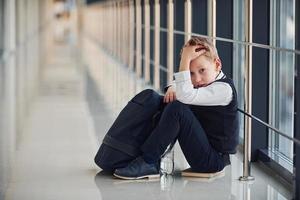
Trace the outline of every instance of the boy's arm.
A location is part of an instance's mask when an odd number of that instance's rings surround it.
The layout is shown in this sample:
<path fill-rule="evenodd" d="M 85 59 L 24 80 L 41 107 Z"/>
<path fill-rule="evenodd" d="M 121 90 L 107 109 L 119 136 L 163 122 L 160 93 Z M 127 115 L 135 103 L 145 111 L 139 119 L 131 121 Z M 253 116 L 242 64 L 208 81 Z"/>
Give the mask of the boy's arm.
<path fill-rule="evenodd" d="M 174 80 L 171 85 L 167 86 L 165 89 L 165 93 L 163 101 L 165 103 L 169 103 L 176 100 L 176 85 Z"/>
<path fill-rule="evenodd" d="M 195 89 L 192 84 L 190 72 L 190 64 L 192 60 L 205 53 L 206 49 L 201 46 L 192 46 L 187 45 L 183 49 L 180 62 L 179 72 L 174 74 L 175 78 L 176 88 L 176 92 L 177 100 L 181 101 L 182 103 L 196 105 L 212 106 L 215 105 L 227 105 L 231 102 L 232 98 L 232 89 L 230 85 L 226 83 L 222 82 L 214 82 L 206 87 L 202 87 Z"/>
<path fill-rule="evenodd" d="M 202 47 L 204 46 L 199 45 L 193 46 L 185 45 L 183 48 L 183 49 L 180 61 L 179 72 L 184 71 L 189 71 L 190 69 L 190 62 L 193 60 L 206 52 L 205 48 Z"/>
<path fill-rule="evenodd" d="M 176 88 L 176 96 L 179 101 L 186 104 L 199 105 L 207 106 L 222 105 L 227 105 L 231 102 L 233 93 L 232 90 L 231 86 L 227 83 L 221 82 L 214 82 L 208 86 L 195 89 L 192 84 L 190 75 L 190 71 L 182 71 L 174 74 L 175 78 Z"/>
<path fill-rule="evenodd" d="M 166 93 L 169 87 L 173 87 L 174 90 L 176 90 L 176 84 L 174 79 L 172 82 L 165 87 L 164 88 L 164 92 Z"/>

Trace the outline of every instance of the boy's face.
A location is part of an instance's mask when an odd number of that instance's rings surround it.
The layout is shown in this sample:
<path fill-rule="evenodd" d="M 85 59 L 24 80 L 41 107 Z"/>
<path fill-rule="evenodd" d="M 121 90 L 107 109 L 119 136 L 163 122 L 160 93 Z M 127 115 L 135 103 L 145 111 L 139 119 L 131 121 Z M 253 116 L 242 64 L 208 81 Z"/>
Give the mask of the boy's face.
<path fill-rule="evenodd" d="M 213 60 L 209 58 L 204 55 L 202 55 L 191 61 L 190 66 L 191 80 L 194 87 L 195 88 L 203 87 L 206 86 L 215 80 L 221 69 L 221 62 L 218 58 Z"/>

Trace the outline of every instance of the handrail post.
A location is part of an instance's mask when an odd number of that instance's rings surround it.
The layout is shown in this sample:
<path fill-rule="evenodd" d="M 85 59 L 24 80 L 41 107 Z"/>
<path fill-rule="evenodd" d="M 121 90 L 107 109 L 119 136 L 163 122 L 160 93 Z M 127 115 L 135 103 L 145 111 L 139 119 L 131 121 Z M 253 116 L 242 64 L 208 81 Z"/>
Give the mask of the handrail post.
<path fill-rule="evenodd" d="M 241 181 L 247 181 L 254 180 L 254 178 L 255 177 L 251 176 L 250 170 L 251 171 L 250 167 L 251 157 L 251 133 L 252 123 L 251 118 L 245 116 L 245 122 L 244 147 L 243 171 L 243 176 L 242 176 L 238 179 Z M 246 75 L 245 88 L 245 106 L 246 112 L 251 114 L 252 112 L 252 46 L 247 44 L 246 49 L 246 61 L 245 65 L 246 69 L 245 71 Z M 246 0 L 245 5 L 245 14 L 246 12 L 245 21 L 245 38 L 246 42 L 252 43 L 252 10 L 253 0 Z"/>
<path fill-rule="evenodd" d="M 294 136 L 296 139 L 300 140 L 300 55 L 296 55 L 296 72 L 295 87 L 294 92 L 295 90 L 295 111 L 296 115 L 295 119 L 294 124 L 295 129 Z M 295 173 L 294 186 L 294 200 L 299 199 L 300 199 L 300 147 L 299 143 L 298 145 L 294 143 L 295 154 L 294 161 L 294 168 L 296 169 Z M 300 48 L 300 24 L 299 26 L 300 20 L 300 11 L 299 13 L 300 6 L 300 2 L 296 0 L 296 9 L 294 10 L 297 10 L 296 15 L 296 19 L 295 23 L 296 27 L 296 36 L 295 38 L 296 44 L 295 46 L 298 51 Z"/>

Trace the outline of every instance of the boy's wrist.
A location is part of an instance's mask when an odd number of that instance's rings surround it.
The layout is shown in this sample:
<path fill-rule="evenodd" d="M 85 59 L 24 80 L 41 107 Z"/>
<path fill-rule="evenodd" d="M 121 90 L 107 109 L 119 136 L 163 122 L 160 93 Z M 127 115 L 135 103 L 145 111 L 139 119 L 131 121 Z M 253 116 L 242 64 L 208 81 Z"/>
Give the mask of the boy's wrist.
<path fill-rule="evenodd" d="M 180 60 L 180 64 L 179 71 L 184 71 L 189 70 L 190 64 L 190 60 L 185 58 L 183 58 Z"/>

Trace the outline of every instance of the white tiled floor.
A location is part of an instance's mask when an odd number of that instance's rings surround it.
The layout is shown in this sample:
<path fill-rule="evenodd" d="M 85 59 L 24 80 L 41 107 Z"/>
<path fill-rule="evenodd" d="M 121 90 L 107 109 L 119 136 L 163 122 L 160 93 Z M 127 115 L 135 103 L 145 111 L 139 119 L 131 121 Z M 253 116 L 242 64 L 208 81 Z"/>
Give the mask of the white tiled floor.
<path fill-rule="evenodd" d="M 27 124 L 22 134 L 20 145 L 16 153 L 12 176 L 6 195 L 6 200 L 35 199 L 39 200 L 50 199 L 99 199 L 100 195 L 93 179 L 98 170 L 94 164 L 93 159 L 95 152 L 95 147 L 94 138 L 90 134 L 94 134 L 83 92 L 83 77 L 76 68 L 76 64 L 73 60 L 65 61 L 70 58 L 69 51 L 70 49 L 64 46 L 58 46 L 54 48 L 45 68 L 40 94 L 32 106 L 31 114 Z"/>
<path fill-rule="evenodd" d="M 292 193 L 284 185 L 271 176 L 263 172 L 253 164 L 252 172 L 256 179 L 252 184 L 241 182 L 237 180 L 242 173 L 241 159 L 237 156 L 232 156 L 232 165 L 226 168 L 225 176 L 214 180 L 193 179 L 183 178 L 177 175 L 167 177 L 163 176 L 159 179 L 153 180 L 129 181 L 119 180 L 101 172 L 93 162 L 97 144 L 91 116 L 84 95 L 84 75 L 77 68 L 72 54 L 68 54 L 69 46 L 55 46 L 46 66 L 40 94 L 33 105 L 30 117 L 22 135 L 12 171 L 12 178 L 6 193 L 6 200 L 34 200 L 83 199 L 87 200 L 94 199 L 114 200 L 119 199 L 137 200 L 158 199 L 250 199 L 256 200 L 265 199 L 291 199 Z M 109 116 L 104 109 L 99 111 L 101 117 L 97 117 L 97 125 L 105 130 L 112 121 Z"/>

